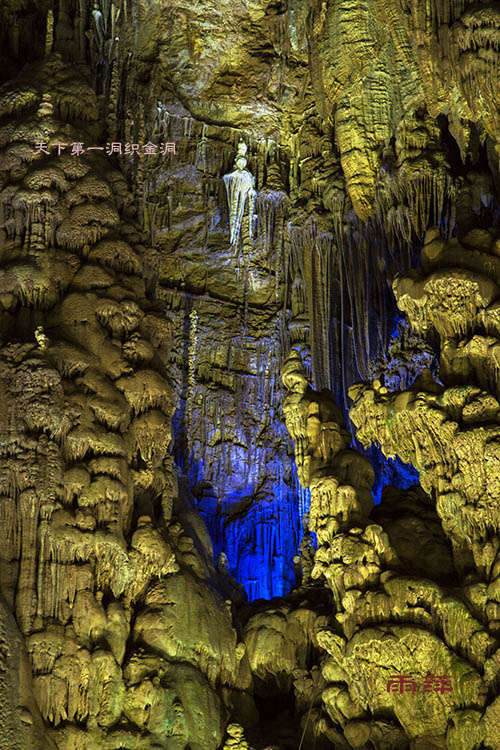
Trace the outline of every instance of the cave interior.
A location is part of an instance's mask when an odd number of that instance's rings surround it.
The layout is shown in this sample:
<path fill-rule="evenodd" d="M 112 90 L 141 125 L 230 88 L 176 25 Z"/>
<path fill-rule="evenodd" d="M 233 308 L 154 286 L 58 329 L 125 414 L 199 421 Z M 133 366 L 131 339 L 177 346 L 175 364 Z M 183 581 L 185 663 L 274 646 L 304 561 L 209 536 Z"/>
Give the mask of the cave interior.
<path fill-rule="evenodd" d="M 0 0 L 0 748 L 14 750 L 500 750 L 500 1 L 483 0 Z"/>

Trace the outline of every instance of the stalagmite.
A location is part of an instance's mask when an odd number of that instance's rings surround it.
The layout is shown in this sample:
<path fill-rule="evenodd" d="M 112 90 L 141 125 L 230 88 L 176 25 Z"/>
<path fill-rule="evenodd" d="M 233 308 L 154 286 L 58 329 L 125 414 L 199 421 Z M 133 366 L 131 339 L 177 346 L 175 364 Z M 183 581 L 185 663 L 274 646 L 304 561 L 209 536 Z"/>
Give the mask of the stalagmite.
<path fill-rule="evenodd" d="M 234 162 L 235 171 L 223 177 L 226 188 L 229 209 L 230 239 L 231 246 L 236 246 L 239 241 L 243 217 L 246 209 L 248 213 L 248 228 L 249 238 L 252 239 L 253 229 L 253 217 L 256 194 L 254 186 L 255 182 L 253 175 L 246 168 L 247 160 L 245 156 L 247 152 L 247 147 L 245 143 L 241 142 L 238 147 L 238 152 Z"/>

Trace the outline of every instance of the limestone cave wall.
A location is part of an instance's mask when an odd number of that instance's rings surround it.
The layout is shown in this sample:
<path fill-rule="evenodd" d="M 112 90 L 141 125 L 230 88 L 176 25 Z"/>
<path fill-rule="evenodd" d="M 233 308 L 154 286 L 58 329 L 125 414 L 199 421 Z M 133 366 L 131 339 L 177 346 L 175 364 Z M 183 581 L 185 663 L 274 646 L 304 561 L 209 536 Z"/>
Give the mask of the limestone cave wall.
<path fill-rule="evenodd" d="M 6 748 L 219 750 L 398 749 L 494 750 L 500 747 L 499 644 L 500 458 L 500 239 L 499 221 L 500 2 L 450 0 L 3 0 L 0 13 L 0 746 Z"/>

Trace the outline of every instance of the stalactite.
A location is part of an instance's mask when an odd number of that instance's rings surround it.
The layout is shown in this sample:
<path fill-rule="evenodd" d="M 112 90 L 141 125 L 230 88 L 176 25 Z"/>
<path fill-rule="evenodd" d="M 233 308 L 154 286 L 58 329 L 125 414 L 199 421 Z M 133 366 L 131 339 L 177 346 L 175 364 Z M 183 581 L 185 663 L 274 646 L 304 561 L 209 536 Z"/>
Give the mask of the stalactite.
<path fill-rule="evenodd" d="M 110 140 L 115 141 L 117 137 L 117 115 L 120 80 L 119 57 L 119 39 L 115 38 L 113 45 L 113 54 L 111 64 L 111 75 L 109 96 L 107 100 L 107 124 Z"/>
<path fill-rule="evenodd" d="M 136 155 L 135 174 L 135 190 L 136 196 L 139 206 L 139 213 L 143 226 L 146 220 L 144 214 L 144 194 L 145 172 L 145 158 L 144 151 L 142 150 Z M 145 143 L 145 137 L 144 104 L 142 100 L 139 100 L 138 105 L 138 126 L 137 137 L 139 143 Z"/>
<path fill-rule="evenodd" d="M 352 319 L 352 338 L 357 369 L 363 380 L 369 379 L 368 364 L 370 353 L 369 345 L 365 351 L 364 345 L 366 341 L 365 337 L 367 333 L 366 326 L 367 303 L 366 296 L 366 287 L 367 281 L 363 270 L 363 252 L 366 248 L 360 247 L 360 238 L 355 242 L 350 242 L 347 247 L 342 246 L 341 248 L 348 294 Z"/>
<path fill-rule="evenodd" d="M 256 201 L 256 211 L 258 219 L 257 226 L 257 252 L 262 253 L 266 266 L 274 270 L 275 280 L 275 299 L 279 300 L 281 276 L 281 269 L 284 258 L 284 230 L 287 219 L 288 203 L 288 197 L 282 189 L 274 189 L 266 187 L 258 193 Z"/>
<path fill-rule="evenodd" d="M 315 386 L 319 389 L 329 387 L 330 379 L 330 337 L 329 333 L 330 317 L 330 300 L 331 280 L 329 274 L 331 270 L 331 259 L 333 236 L 330 232 L 319 233 L 317 225 L 314 221 L 309 221 L 303 229 L 293 227 L 290 233 L 292 253 L 294 257 L 293 265 L 300 270 L 305 282 L 310 329 L 310 342 Z"/>
<path fill-rule="evenodd" d="M 195 164 L 200 171 L 207 172 L 207 152 L 208 144 L 207 131 L 207 127 L 206 123 L 202 123 L 202 128 L 201 137 L 197 144 L 196 151 L 195 160 Z"/>
<path fill-rule="evenodd" d="M 93 31 L 95 36 L 97 51 L 101 57 L 104 49 L 105 33 L 105 23 L 104 18 L 102 12 L 95 6 L 91 13 L 93 26 Z"/>
<path fill-rule="evenodd" d="M 54 42 L 54 21 L 53 10 L 49 9 L 47 13 L 46 26 L 45 52 L 46 57 L 50 55 L 52 51 Z"/>
<path fill-rule="evenodd" d="M 186 396 L 186 452 L 189 457 L 192 447 L 192 417 L 193 401 L 195 393 L 196 375 L 196 358 L 198 339 L 197 327 L 198 323 L 198 315 L 194 307 L 190 313 L 188 361 L 188 378 Z"/>

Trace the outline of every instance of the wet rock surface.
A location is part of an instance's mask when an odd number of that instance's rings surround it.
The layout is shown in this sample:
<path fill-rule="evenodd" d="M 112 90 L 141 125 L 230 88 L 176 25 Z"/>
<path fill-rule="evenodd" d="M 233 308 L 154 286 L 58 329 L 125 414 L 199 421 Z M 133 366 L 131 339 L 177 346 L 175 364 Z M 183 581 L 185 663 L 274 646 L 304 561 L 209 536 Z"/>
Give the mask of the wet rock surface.
<path fill-rule="evenodd" d="M 0 7 L 0 743 L 8 748 L 219 750 L 496 748 L 500 747 L 498 682 L 499 414 L 498 356 L 500 287 L 498 216 L 499 86 L 497 56 L 500 16 L 497 2 L 282 1 L 9 0 Z M 374 508 L 374 478 L 386 486 Z M 391 458 L 392 473 L 379 469 Z"/>
<path fill-rule="evenodd" d="M 62 124 L 55 113 L 72 90 L 64 62 L 56 58 L 30 72 L 30 112 L 17 114 L 14 137 L 29 155 L 22 179 L 11 181 L 6 171 L 0 198 L 4 212 L 2 321 L 11 341 L 4 341 L 0 352 L 2 379 L 2 593 L 14 613 L 31 661 L 33 693 L 47 728 L 42 745 L 72 748 L 152 746 L 217 748 L 222 738 L 226 713 L 223 692 L 233 689 L 245 649 L 239 649 L 228 606 L 212 585 L 217 576 L 211 559 L 203 555 L 203 543 L 185 535 L 170 445 L 174 395 L 167 368 L 174 326 L 162 306 L 146 298 L 132 202 L 123 178 L 99 155 L 56 157 L 44 154 L 31 158 L 41 130 L 49 145 L 62 136 L 78 141 L 89 137 L 89 131 Z M 27 724 L 41 724 L 33 703 L 22 708 L 30 692 L 19 698 L 13 683 L 11 700 L 20 700 L 18 712 L 34 712 Z M 5 668 L 12 679 L 30 681 L 23 666 Z M 98 105 L 90 88 L 83 106 L 90 113 Z M 32 182 L 53 186 L 53 193 L 25 189 Z M 59 85 L 59 98 L 46 93 L 48 84 Z M 75 99 L 73 116 L 76 122 L 84 115 Z M 5 655 L 7 665 L 15 641 L 12 637 Z M 74 212 L 86 217 L 84 225 L 75 221 Z M 11 617 L 4 626 L 12 630 Z"/>

